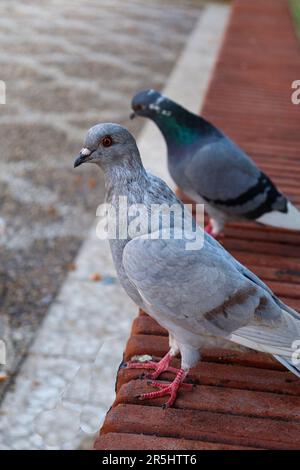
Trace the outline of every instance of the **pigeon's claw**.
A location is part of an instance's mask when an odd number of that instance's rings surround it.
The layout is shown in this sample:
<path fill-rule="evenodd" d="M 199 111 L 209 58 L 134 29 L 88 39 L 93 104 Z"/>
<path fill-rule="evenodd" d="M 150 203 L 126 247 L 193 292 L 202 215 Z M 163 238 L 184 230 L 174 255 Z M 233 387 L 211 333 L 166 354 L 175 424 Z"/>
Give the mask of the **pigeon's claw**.
<path fill-rule="evenodd" d="M 158 362 L 153 364 L 155 364 L 154 372 L 148 375 L 147 379 L 148 378 L 153 380 L 158 378 L 162 373 L 166 371 L 173 372 L 176 374 L 180 370 L 170 366 L 170 362 L 172 357 L 170 353 L 168 353 Z"/>
<path fill-rule="evenodd" d="M 177 397 L 178 392 L 181 387 L 187 390 L 191 391 L 193 388 L 193 384 L 188 384 L 182 383 L 187 373 L 182 369 L 180 369 L 177 374 L 173 382 L 169 383 L 151 382 L 151 385 L 160 389 L 160 390 L 152 392 L 145 393 L 138 396 L 139 400 L 159 398 L 166 395 L 170 395 L 170 397 L 166 403 L 162 406 L 165 408 L 171 407 L 174 403 Z"/>
<path fill-rule="evenodd" d="M 152 381 L 147 382 L 148 385 L 150 385 L 154 387 L 163 389 L 170 386 L 172 384 L 161 382 L 159 382 L 151 380 Z M 195 388 L 195 384 L 182 382 L 179 387 L 187 391 L 191 391 Z"/>
<path fill-rule="evenodd" d="M 168 353 L 158 362 L 151 361 L 143 362 L 130 362 L 126 363 L 125 368 L 128 369 L 152 369 L 155 371 L 154 372 L 146 376 L 147 378 L 152 379 L 157 379 L 160 375 L 162 373 L 166 371 L 173 372 L 177 374 L 179 370 L 169 365 L 172 357 L 170 353 Z"/>

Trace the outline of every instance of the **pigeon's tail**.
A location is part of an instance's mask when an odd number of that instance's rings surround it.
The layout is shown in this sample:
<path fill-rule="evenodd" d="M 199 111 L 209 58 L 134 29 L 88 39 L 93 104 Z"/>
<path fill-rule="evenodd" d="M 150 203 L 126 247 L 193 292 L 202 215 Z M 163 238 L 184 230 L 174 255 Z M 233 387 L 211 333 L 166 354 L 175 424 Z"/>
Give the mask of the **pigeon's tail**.
<path fill-rule="evenodd" d="M 236 330 L 230 335 L 229 339 L 244 346 L 263 352 L 271 354 L 288 369 L 300 378 L 300 317 L 297 312 L 284 304 L 280 303 L 282 315 L 282 320 L 278 326 L 268 327 L 261 324 L 251 324 Z"/>
<path fill-rule="evenodd" d="M 294 362 L 284 357 L 278 355 L 274 355 L 275 358 L 289 370 L 298 377 L 300 378 L 300 362 L 299 360 L 299 364 L 293 363 Z"/>
<path fill-rule="evenodd" d="M 257 219 L 255 220 L 262 224 L 282 228 L 294 230 L 300 230 L 300 213 L 298 209 L 288 200 L 287 208 L 287 212 L 284 213 L 279 211 L 273 211 L 266 213 Z"/>

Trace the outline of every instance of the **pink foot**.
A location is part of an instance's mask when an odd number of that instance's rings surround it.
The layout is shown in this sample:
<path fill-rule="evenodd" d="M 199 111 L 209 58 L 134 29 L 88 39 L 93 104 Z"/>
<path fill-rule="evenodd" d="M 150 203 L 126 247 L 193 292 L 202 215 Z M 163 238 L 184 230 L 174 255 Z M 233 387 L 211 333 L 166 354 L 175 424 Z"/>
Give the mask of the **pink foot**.
<path fill-rule="evenodd" d="M 128 362 L 125 366 L 126 369 L 154 369 L 153 373 L 148 375 L 147 378 L 154 379 L 158 378 L 161 373 L 165 371 L 167 371 L 172 372 L 177 374 L 179 370 L 179 369 L 169 366 L 172 356 L 168 353 L 158 362 L 151 361 L 143 362 Z"/>
<path fill-rule="evenodd" d="M 137 396 L 140 400 L 158 398 L 167 395 L 171 395 L 167 402 L 163 406 L 164 408 L 171 407 L 174 403 L 177 397 L 178 391 L 180 387 L 190 391 L 193 389 L 193 385 L 189 384 L 183 383 L 186 373 L 183 369 L 180 369 L 177 374 L 173 382 L 169 383 L 151 382 L 151 385 L 160 389 L 162 389 L 154 392 L 145 393 Z"/>
<path fill-rule="evenodd" d="M 205 232 L 212 236 L 212 237 L 216 237 L 215 236 L 213 233 L 213 228 L 211 223 L 209 220 L 209 222 L 205 227 Z"/>

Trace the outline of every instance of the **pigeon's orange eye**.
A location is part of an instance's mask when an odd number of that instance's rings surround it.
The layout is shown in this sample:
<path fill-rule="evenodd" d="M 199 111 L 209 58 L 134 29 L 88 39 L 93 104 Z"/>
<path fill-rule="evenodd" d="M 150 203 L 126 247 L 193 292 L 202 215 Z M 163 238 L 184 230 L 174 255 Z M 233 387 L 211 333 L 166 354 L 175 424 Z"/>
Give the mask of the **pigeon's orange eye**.
<path fill-rule="evenodd" d="M 104 137 L 101 140 L 101 144 L 105 147 L 110 147 L 112 145 L 113 141 L 111 136 L 108 135 Z"/>

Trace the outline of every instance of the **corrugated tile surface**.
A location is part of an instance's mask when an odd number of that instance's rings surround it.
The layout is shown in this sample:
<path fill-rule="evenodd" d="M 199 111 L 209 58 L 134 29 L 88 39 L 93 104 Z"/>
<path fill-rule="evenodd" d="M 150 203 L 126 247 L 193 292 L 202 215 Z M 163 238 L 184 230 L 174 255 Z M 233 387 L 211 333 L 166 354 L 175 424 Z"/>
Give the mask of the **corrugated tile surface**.
<path fill-rule="evenodd" d="M 254 352 L 242 352 L 210 348 L 203 350 L 203 361 L 192 370 L 188 378 L 196 384 L 192 392 L 180 392 L 175 408 L 163 410 L 160 406 L 166 398 L 141 402 L 134 396 L 150 387 L 146 382 L 138 379 L 141 371 L 120 369 L 117 379 L 117 398 L 105 421 L 95 445 L 96 449 L 232 449 L 249 448 L 272 449 L 300 449 L 300 380 L 285 370 L 269 356 Z M 241 145 L 270 176 L 293 202 L 300 208 L 300 107 L 291 103 L 291 83 L 300 77 L 300 47 L 294 31 L 286 0 L 238 0 L 233 3 L 231 19 L 209 88 L 203 111 L 204 116 L 216 124 Z M 236 223 L 228 226 L 222 243 L 233 255 L 257 274 L 289 305 L 300 310 L 300 233 L 261 227 L 253 224 Z M 160 357 L 168 351 L 167 333 L 142 311 L 133 324 L 132 334 L 126 347 L 125 361 L 136 355 L 145 353 Z M 173 377 L 166 372 L 161 379 Z"/>

